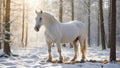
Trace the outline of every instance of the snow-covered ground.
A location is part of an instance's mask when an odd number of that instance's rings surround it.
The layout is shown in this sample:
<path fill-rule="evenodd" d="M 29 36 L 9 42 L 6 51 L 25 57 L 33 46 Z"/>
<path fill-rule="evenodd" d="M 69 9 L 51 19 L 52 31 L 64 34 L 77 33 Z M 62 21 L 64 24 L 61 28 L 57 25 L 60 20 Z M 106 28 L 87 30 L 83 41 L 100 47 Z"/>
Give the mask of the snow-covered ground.
<path fill-rule="evenodd" d="M 12 48 L 12 52 L 15 54 L 19 55 L 19 57 L 12 57 L 12 56 L 8 58 L 0 58 L 0 68 L 114 68 L 112 67 L 116 68 L 120 68 L 120 64 L 118 63 L 109 63 L 105 64 L 96 62 L 96 63 L 89 62 L 81 63 L 70 64 L 58 63 L 45 62 L 47 59 L 48 54 L 47 53 L 47 48 L 43 47 L 44 48 Z M 109 59 L 109 49 L 105 50 L 101 50 L 101 48 L 95 47 L 89 47 L 88 50 L 87 59 L 98 60 L 102 60 Z M 62 52 L 62 53 L 64 57 L 65 58 L 69 58 L 67 59 L 71 60 L 74 54 L 73 52 L 73 48 L 65 47 L 63 47 Z M 54 59 L 58 59 L 58 55 L 56 47 L 53 47 L 52 50 L 53 55 Z M 117 50 L 117 59 L 120 59 L 120 50 Z M 1 50 L 0 52 L 2 52 Z M 78 60 L 80 60 L 79 58 Z M 80 59 L 80 56 L 79 57 Z"/>

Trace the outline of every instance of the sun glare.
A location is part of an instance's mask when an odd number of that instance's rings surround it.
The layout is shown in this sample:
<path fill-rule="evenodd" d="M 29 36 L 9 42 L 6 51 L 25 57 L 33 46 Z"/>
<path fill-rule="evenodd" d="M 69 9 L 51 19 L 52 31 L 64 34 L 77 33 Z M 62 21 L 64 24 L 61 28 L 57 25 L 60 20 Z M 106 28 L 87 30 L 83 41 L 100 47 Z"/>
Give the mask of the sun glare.
<path fill-rule="evenodd" d="M 28 0 L 28 6 L 33 9 L 37 9 L 38 3 L 39 5 L 40 0 Z"/>

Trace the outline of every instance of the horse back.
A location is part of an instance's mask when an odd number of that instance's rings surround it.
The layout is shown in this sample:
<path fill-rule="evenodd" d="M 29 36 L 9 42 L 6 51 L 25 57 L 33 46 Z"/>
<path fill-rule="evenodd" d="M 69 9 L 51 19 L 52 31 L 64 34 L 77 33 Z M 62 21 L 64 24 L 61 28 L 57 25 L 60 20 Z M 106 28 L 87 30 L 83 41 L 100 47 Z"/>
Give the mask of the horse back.
<path fill-rule="evenodd" d="M 66 40 L 70 41 L 71 40 L 72 41 L 77 37 L 83 34 L 84 30 L 84 25 L 83 27 L 84 24 L 79 21 L 72 21 L 70 22 L 61 24 L 62 38 L 63 41 L 68 41 Z"/>
<path fill-rule="evenodd" d="M 76 21 L 65 22 L 67 23 L 62 23 L 62 28 L 64 29 L 68 29 L 72 31 L 73 30 L 80 30 L 78 31 L 82 32 L 86 31 L 85 24 L 80 21 L 74 20 Z"/>

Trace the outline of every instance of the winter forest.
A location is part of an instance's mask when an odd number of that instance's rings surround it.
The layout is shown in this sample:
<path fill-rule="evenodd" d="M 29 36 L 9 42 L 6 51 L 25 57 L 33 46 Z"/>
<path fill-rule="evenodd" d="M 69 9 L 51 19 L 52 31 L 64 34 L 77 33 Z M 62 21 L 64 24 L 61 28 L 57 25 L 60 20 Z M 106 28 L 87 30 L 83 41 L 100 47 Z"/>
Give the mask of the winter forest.
<path fill-rule="evenodd" d="M 0 0 L 0 68 L 114 68 L 119 68 L 120 66 L 120 13 L 120 0 Z M 44 21 L 49 22 L 49 18 L 45 17 L 45 13 L 47 13 L 54 16 L 52 17 L 58 20 L 55 21 L 60 21 L 58 22 L 65 27 L 60 29 L 58 27 L 60 26 L 54 26 L 52 23 L 51 29 L 47 29 L 45 25 L 43 25 Z M 77 28 L 82 21 L 81 27 L 79 28 L 83 28 L 82 24 L 84 24 L 85 29 L 79 29 L 81 34 L 80 33 L 81 37 L 77 36 L 71 41 L 63 43 L 61 42 L 60 41 L 59 44 L 57 39 L 59 34 L 63 41 L 64 39 L 62 38 L 63 34 L 65 39 L 67 38 L 65 37 L 73 38 L 70 36 L 74 36 L 77 30 L 72 30 L 77 26 Z M 42 27 L 40 24 L 39 29 L 35 29 L 36 25 L 38 22 L 37 18 L 39 17 L 39 23 L 42 23 Z M 84 47 L 82 45 L 81 38 L 83 37 L 82 34 L 85 36 Z M 51 36 L 56 39 L 54 40 L 49 39 L 49 36 L 51 39 Z M 55 31 L 52 32 L 47 30 L 52 30 L 52 27 Z M 51 35 L 56 33 L 54 33 L 54 32 L 58 32 L 56 34 L 57 35 Z M 53 42 L 48 43 L 48 42 L 48 40 Z M 85 53 L 84 55 L 84 49 L 86 49 Z M 62 62 L 58 62 L 61 60 L 62 58 Z M 69 25 L 67 29 L 67 26 L 64 25 Z M 68 22 L 70 22 L 71 20 L 72 24 Z M 68 30 L 65 31 L 64 28 Z M 50 59 L 52 61 L 47 61 Z M 77 21 L 78 25 L 75 21 Z M 57 29 L 56 28 L 60 30 L 57 31 Z M 48 34 L 46 37 L 46 33 Z M 50 47 L 48 44 L 50 43 Z M 69 27 L 70 24 L 71 27 Z M 38 32 L 35 31 L 38 30 Z M 85 32 L 85 34 L 82 33 Z M 51 17 L 50 20 L 51 22 Z M 74 25 L 76 26 L 71 26 Z M 49 33 L 46 32 L 48 31 Z"/>

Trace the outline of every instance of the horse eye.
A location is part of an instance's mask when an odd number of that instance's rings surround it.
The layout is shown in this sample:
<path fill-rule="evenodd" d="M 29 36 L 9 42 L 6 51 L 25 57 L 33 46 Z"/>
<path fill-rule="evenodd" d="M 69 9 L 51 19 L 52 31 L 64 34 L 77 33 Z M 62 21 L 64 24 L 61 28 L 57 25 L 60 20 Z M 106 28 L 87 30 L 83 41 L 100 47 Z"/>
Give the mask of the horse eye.
<path fill-rule="evenodd" d="M 42 20 L 42 18 L 39 19 Z"/>

